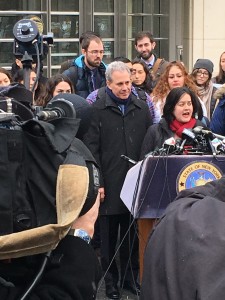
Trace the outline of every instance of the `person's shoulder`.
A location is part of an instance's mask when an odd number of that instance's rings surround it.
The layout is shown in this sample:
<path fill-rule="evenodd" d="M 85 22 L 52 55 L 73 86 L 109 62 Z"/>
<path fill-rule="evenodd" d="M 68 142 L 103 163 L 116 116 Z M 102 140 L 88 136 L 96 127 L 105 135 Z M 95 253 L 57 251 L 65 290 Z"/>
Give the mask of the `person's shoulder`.
<path fill-rule="evenodd" d="M 84 55 L 81 55 L 77 57 L 74 61 L 74 65 L 78 67 L 83 68 L 84 64 Z"/>
<path fill-rule="evenodd" d="M 216 89 L 216 90 L 213 95 L 215 99 L 221 99 L 225 98 L 225 84 L 220 87 L 221 88 Z"/>
<path fill-rule="evenodd" d="M 106 88 L 104 87 L 102 87 L 97 90 L 93 91 L 87 98 L 88 101 L 88 98 L 90 102 L 90 98 L 92 94 L 92 100 L 91 100 L 94 107 L 98 108 L 100 109 L 105 108 L 106 102 Z"/>
<path fill-rule="evenodd" d="M 98 91 L 100 90 L 96 89 L 98 90 L 95 90 L 88 95 L 86 99 L 89 104 L 91 104 L 95 103 L 98 95 Z"/>
<path fill-rule="evenodd" d="M 156 124 L 152 124 L 152 125 L 148 127 L 148 134 L 155 135 L 162 126 L 160 123 L 154 123 Z"/>
<path fill-rule="evenodd" d="M 135 106 L 137 106 L 142 109 L 146 109 L 146 107 L 149 111 L 149 107 L 146 101 L 146 99 L 144 100 L 139 98 L 139 95 L 132 92 L 131 93 L 131 99 Z"/>
<path fill-rule="evenodd" d="M 99 68 L 105 70 L 107 69 L 108 65 L 103 61 L 101 61 Z"/>
<path fill-rule="evenodd" d="M 163 66 L 164 68 L 168 67 L 166 66 L 169 65 L 169 61 L 165 60 L 167 59 L 162 58 L 158 58 L 156 61 L 159 59 L 160 61 L 160 62 L 159 66 Z"/>

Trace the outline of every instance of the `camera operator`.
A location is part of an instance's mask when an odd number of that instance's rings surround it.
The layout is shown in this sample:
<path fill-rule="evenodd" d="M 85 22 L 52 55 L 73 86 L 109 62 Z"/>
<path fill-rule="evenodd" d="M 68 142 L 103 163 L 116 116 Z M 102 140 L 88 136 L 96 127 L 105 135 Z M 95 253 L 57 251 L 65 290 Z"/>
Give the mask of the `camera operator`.
<path fill-rule="evenodd" d="M 50 263 L 42 278 L 27 299 L 49 299 L 59 300 L 70 299 L 82 300 L 95 299 L 97 285 L 101 277 L 100 267 L 94 251 L 88 240 L 81 236 L 73 236 L 69 234 L 59 243 L 58 247 L 54 250 L 50 259 Z M 32 257 L 0 261 L 0 290 L 1 300 L 18 300 L 21 294 L 27 286 L 35 270 L 34 263 Z M 86 236 L 92 238 L 94 231 L 94 226 L 98 213 L 100 198 L 99 193 L 95 203 L 92 207 L 85 215 L 79 217 L 73 224 L 72 229 L 81 229 L 87 234 Z"/>
<path fill-rule="evenodd" d="M 73 98 L 68 100 L 74 108 L 76 117 L 69 114 L 47 122 L 21 117 L 25 122 L 16 121 L 16 126 L 7 119 L 10 126 L 4 127 L 4 121 L 2 117 L 0 130 L 2 149 L 0 153 L 0 173 L 5 175 L 1 178 L 0 192 L 2 196 L 0 202 L 0 300 L 26 300 L 30 299 L 51 300 L 71 299 L 81 300 L 96 299 L 97 286 L 101 276 L 100 265 L 90 242 L 94 232 L 94 226 L 98 213 L 99 204 L 98 185 L 91 182 L 97 179 L 94 170 L 94 161 L 91 154 L 79 139 L 79 132 L 85 131 L 92 110 L 86 100 L 76 95 L 69 95 Z M 55 188 L 56 178 L 58 185 L 59 169 L 63 165 L 78 170 L 83 169 L 85 179 L 79 171 L 64 174 L 66 179 L 59 181 L 59 187 Z M 61 106 L 65 95 L 61 94 L 59 99 L 51 99 L 57 100 L 56 105 L 48 112 L 61 111 L 68 112 L 65 105 Z M 6 92 L 17 94 L 21 92 L 32 93 L 22 86 L 8 87 L 2 95 L 9 96 Z M 50 247 L 54 251 L 35 251 L 42 245 L 52 245 L 52 239 L 57 241 L 57 247 Z M 50 232 L 35 236 L 35 241 L 29 237 L 33 231 L 43 232 L 43 225 L 49 226 Z M 16 240 L 27 253 L 17 256 L 20 249 L 15 241 L 14 236 L 18 236 Z M 4 242 L 11 239 L 11 243 L 5 247 Z M 46 267 L 42 263 L 47 260 Z M 81 204 L 81 199 L 86 202 Z M 73 211 L 78 211 L 77 216 Z M 57 231 L 58 228 L 65 231 Z M 93 175 L 90 171 L 86 170 L 93 170 Z M 61 198 L 56 196 L 60 194 Z M 61 202 L 61 206 L 57 205 Z M 68 234 L 63 238 L 64 234 Z"/>

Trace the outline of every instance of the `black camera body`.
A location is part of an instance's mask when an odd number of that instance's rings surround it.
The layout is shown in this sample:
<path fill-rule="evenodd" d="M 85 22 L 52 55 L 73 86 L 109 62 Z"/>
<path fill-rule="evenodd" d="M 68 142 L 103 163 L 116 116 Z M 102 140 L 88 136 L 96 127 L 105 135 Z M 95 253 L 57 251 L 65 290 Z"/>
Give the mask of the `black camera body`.
<path fill-rule="evenodd" d="M 22 58 L 26 51 L 32 58 L 35 63 L 37 60 L 37 53 L 36 49 L 33 42 L 37 42 L 38 47 L 39 51 L 39 55 L 41 60 L 45 58 L 48 53 L 48 47 L 49 45 L 53 45 L 53 33 L 48 33 L 48 35 L 40 35 L 38 28 L 35 22 L 29 19 L 22 19 L 15 24 L 13 29 L 13 33 L 15 38 L 14 40 L 13 51 L 15 57 L 19 57 Z"/>

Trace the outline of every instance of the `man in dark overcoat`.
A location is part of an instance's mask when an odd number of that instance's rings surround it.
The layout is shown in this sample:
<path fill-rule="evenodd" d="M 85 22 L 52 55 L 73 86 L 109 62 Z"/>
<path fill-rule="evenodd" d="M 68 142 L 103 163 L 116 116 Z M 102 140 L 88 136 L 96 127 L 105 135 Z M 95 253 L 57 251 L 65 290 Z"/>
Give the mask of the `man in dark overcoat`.
<path fill-rule="evenodd" d="M 139 287 L 136 283 L 139 268 L 138 259 L 138 247 L 137 240 L 134 239 L 134 225 L 129 227 L 132 220 L 130 213 L 120 198 L 120 194 L 126 174 L 129 169 L 132 165 L 127 161 L 122 159 L 120 155 L 125 155 L 134 160 L 138 160 L 140 155 L 140 148 L 144 137 L 148 127 L 153 123 L 146 103 L 138 99 L 131 92 L 131 76 L 129 68 L 123 63 L 117 61 L 110 64 L 106 71 L 106 76 L 107 86 L 99 90 L 96 102 L 93 105 L 94 110 L 92 122 L 88 132 L 84 140 L 99 164 L 101 170 L 102 182 L 100 190 L 102 202 L 100 208 L 101 261 L 102 267 L 105 273 L 106 293 L 107 297 L 111 299 L 119 299 L 118 283 L 120 274 L 120 286 L 136 294 L 139 294 Z M 114 257 L 114 256 L 118 249 L 120 256 L 120 273 Z M 117 247 L 118 233 L 119 235 L 121 244 Z"/>

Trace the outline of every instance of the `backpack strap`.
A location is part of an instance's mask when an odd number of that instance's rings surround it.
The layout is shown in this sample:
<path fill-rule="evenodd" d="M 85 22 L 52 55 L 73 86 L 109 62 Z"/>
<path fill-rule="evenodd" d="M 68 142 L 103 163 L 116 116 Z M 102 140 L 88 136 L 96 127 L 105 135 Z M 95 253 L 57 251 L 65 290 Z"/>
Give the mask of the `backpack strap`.
<path fill-rule="evenodd" d="M 159 58 L 158 58 L 153 66 L 152 71 L 152 72 L 155 76 L 157 70 L 158 70 L 159 67 L 161 62 L 162 62 L 163 59 Z"/>

